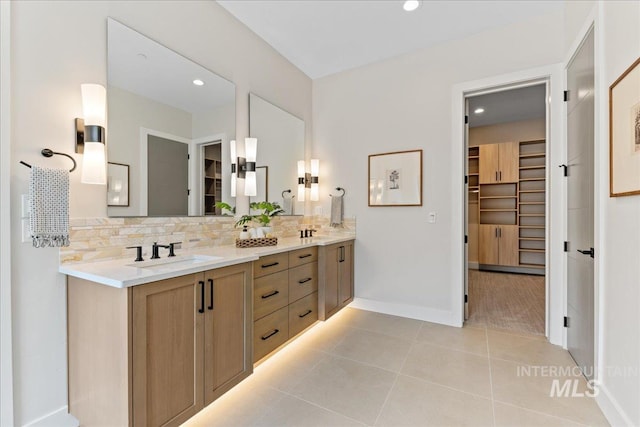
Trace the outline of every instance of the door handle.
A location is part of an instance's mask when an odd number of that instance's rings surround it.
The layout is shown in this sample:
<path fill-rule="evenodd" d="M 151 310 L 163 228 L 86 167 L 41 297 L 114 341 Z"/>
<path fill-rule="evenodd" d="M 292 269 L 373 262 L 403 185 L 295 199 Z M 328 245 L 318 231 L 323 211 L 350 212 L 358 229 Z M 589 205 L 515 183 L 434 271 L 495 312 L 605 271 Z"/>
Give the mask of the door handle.
<path fill-rule="evenodd" d="M 200 307 L 198 310 L 199 313 L 204 313 L 205 309 L 204 311 L 205 287 L 205 282 L 203 281 L 199 281 L 200 289 Z"/>
<path fill-rule="evenodd" d="M 594 258 L 595 252 L 593 247 L 588 250 L 582 250 L 578 249 L 576 250 L 584 255 L 588 255 L 592 258 Z"/>
<path fill-rule="evenodd" d="M 498 237 L 501 238 L 502 236 L 501 227 L 499 227 L 498 230 Z"/>
<path fill-rule="evenodd" d="M 499 171 L 499 181 L 503 180 L 502 179 L 502 173 L 503 172 Z"/>
<path fill-rule="evenodd" d="M 214 283 L 213 279 L 208 279 L 209 284 L 210 288 L 210 302 L 208 308 L 209 310 L 213 310 L 214 306 Z"/>
<path fill-rule="evenodd" d="M 498 181 L 498 171 L 495 171 L 495 180 Z"/>

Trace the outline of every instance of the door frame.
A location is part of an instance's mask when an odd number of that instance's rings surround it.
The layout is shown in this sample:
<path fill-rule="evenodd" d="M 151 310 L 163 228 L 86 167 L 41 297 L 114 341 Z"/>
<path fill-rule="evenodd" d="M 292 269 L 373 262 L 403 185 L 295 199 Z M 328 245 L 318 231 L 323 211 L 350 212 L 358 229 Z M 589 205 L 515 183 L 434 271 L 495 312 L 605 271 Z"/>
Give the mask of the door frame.
<path fill-rule="evenodd" d="M 453 277 L 452 295 L 454 320 L 462 327 L 464 320 L 464 293 L 466 266 L 464 234 L 465 230 L 466 188 L 464 181 L 467 157 L 465 152 L 466 146 L 464 131 L 465 99 L 470 96 L 547 82 L 548 93 L 552 94 L 547 111 L 547 145 L 546 264 L 546 288 L 545 293 L 546 335 L 551 343 L 566 347 L 566 336 L 563 325 L 563 319 L 566 308 L 566 263 L 562 243 L 566 234 L 566 219 L 563 213 L 566 208 L 566 185 L 561 169 L 556 166 L 563 163 L 566 156 L 565 120 L 562 95 L 565 85 L 564 64 L 559 63 L 552 65 L 525 70 L 462 83 L 452 86 L 452 142 L 451 146 L 453 162 L 451 170 L 453 187 L 452 195 Z"/>

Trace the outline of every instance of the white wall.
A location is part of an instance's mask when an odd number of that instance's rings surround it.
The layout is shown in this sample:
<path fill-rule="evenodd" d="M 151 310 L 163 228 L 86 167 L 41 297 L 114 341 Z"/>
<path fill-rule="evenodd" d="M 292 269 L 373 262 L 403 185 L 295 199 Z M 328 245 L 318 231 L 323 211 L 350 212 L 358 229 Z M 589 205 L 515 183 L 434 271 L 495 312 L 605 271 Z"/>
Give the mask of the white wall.
<path fill-rule="evenodd" d="M 310 123 L 311 116 L 311 82 L 306 76 L 214 2 L 208 1 L 174 1 L 114 2 L 86 1 L 45 1 L 11 2 L 12 103 L 11 204 L 13 321 L 15 425 L 24 425 L 45 417 L 44 422 L 53 423 L 47 414 L 61 415 L 67 410 L 65 277 L 58 273 L 58 249 L 36 249 L 20 242 L 20 195 L 27 192 L 28 169 L 17 163 L 22 160 L 32 163 L 66 167 L 70 160 L 63 158 L 44 159 L 38 152 L 45 147 L 72 154 L 74 147 L 74 117 L 81 117 L 80 83 L 89 82 L 106 83 L 106 18 L 110 16 L 234 82 L 236 86 L 236 136 L 241 139 L 248 135 L 248 92 L 256 91 Z M 79 172 L 71 174 L 71 217 L 98 217 L 106 215 L 106 187 L 79 184 Z M 238 200 L 239 207 L 247 206 L 247 200 Z M 73 154 L 81 166 L 82 156 Z M 67 422 L 58 418 L 57 426 Z"/>
<path fill-rule="evenodd" d="M 613 425 L 640 425 L 640 366 L 640 288 L 640 256 L 640 196 L 609 198 L 608 88 L 640 55 L 640 2 L 614 1 L 599 2 L 596 21 L 596 58 L 600 55 L 595 76 L 600 76 L 596 109 L 599 118 L 596 151 L 598 188 L 596 193 L 600 231 L 599 314 L 600 329 L 598 358 L 603 392 L 598 399 Z M 624 375 L 609 368 L 637 369 L 636 374 Z"/>
<path fill-rule="evenodd" d="M 451 289 L 461 285 L 453 280 L 457 266 L 452 265 L 453 249 L 451 238 L 453 228 L 461 225 L 451 223 L 454 201 L 463 196 L 453 192 L 451 167 L 454 161 L 451 154 L 452 88 L 454 84 L 559 62 L 563 56 L 563 16 L 562 12 L 499 29 L 488 31 L 468 38 L 313 81 L 313 156 L 324 160 L 321 194 L 326 195 L 330 187 L 341 186 L 346 189 L 345 209 L 347 215 L 356 215 L 358 223 L 358 239 L 356 243 L 356 298 L 369 300 L 368 305 L 378 309 L 453 324 L 457 323 Z M 367 206 L 367 155 L 416 148 L 424 149 L 423 178 L 423 207 L 371 208 Z M 427 214 L 432 211 L 438 214 L 437 224 L 427 224 Z M 323 210 L 328 211 L 328 197 Z"/>

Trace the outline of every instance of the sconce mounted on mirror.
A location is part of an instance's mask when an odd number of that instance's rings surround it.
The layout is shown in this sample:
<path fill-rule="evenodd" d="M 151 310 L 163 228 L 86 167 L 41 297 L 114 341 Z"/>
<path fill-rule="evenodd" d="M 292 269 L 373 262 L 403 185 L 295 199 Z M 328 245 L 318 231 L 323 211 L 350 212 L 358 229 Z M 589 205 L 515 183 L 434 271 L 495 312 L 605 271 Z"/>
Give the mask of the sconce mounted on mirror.
<path fill-rule="evenodd" d="M 298 201 L 305 201 L 306 197 L 305 198 L 306 189 L 310 188 L 310 201 L 319 201 L 319 159 L 311 159 L 310 164 L 310 172 L 306 172 L 306 164 L 304 160 L 298 161 Z"/>
<path fill-rule="evenodd" d="M 256 168 L 257 148 L 257 138 L 245 138 L 245 153 L 246 157 L 236 157 L 236 141 L 231 141 L 231 188 L 231 196 L 236 197 L 236 178 L 245 179 L 245 196 L 257 196 Z"/>
<path fill-rule="evenodd" d="M 97 84 L 81 84 L 83 108 L 83 118 L 75 118 L 76 134 L 76 153 L 84 154 L 81 177 L 81 183 L 106 185 L 105 130 L 106 104 L 106 90 L 104 86 Z"/>

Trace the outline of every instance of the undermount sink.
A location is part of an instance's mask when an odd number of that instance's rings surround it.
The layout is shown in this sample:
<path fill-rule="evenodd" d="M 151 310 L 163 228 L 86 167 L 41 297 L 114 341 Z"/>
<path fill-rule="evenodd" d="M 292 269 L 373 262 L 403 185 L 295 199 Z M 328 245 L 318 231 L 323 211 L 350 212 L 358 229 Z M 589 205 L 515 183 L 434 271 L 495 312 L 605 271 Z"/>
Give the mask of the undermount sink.
<path fill-rule="evenodd" d="M 179 256 L 167 258 L 144 261 L 128 264 L 127 266 L 138 268 L 142 268 L 153 271 L 172 269 L 183 267 L 187 267 L 205 262 L 217 261 L 223 259 L 223 257 L 202 255 L 185 255 L 183 256 Z"/>

